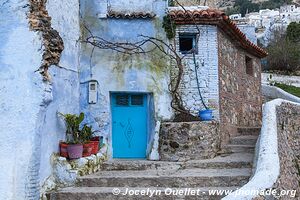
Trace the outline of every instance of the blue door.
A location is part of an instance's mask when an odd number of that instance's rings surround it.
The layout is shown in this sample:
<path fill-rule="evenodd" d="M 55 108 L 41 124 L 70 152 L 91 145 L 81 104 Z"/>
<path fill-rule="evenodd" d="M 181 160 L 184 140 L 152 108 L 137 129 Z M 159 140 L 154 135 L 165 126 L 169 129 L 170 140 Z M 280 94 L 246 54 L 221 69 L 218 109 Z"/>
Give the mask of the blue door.
<path fill-rule="evenodd" d="M 112 107 L 112 138 L 113 154 L 113 158 L 146 158 L 147 138 L 147 94 L 135 94 L 119 93 L 115 93 L 111 95 Z"/>

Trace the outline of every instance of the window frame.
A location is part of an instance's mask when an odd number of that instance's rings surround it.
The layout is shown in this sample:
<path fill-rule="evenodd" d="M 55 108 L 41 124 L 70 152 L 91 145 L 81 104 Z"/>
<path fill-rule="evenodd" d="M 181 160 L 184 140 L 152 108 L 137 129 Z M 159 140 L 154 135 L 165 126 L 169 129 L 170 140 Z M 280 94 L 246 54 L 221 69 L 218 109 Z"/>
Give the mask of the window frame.
<path fill-rule="evenodd" d="M 196 33 L 179 33 L 178 40 L 179 49 L 178 49 L 181 54 L 183 54 L 187 55 L 192 54 L 192 51 L 190 51 L 194 48 L 195 49 L 194 53 L 197 54 L 198 54 L 198 45 L 197 40 L 198 34 Z M 187 51 L 181 51 L 181 41 L 180 43 L 181 38 L 190 39 L 192 39 L 192 44 L 193 42 L 191 50 Z"/>
<path fill-rule="evenodd" d="M 245 55 L 245 66 L 246 74 L 250 76 L 253 76 L 254 75 L 254 71 L 253 58 L 247 55 Z"/>

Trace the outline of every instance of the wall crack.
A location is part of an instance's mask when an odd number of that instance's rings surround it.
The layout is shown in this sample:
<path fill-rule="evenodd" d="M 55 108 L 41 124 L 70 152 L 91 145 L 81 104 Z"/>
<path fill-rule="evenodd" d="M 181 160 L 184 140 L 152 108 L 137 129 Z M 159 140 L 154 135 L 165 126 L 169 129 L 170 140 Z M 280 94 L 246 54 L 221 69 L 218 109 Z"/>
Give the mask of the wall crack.
<path fill-rule="evenodd" d="M 64 44 L 62 39 L 58 31 L 54 29 L 51 25 L 51 18 L 48 13 L 46 6 L 47 0 L 29 0 L 30 9 L 29 10 L 28 17 L 29 21 L 30 29 L 34 31 L 42 33 L 42 43 L 44 48 L 43 53 L 41 65 L 38 70 L 42 75 L 45 81 L 50 81 L 50 76 L 48 70 L 51 65 L 58 65 L 60 61 L 62 51 L 64 50 Z"/>

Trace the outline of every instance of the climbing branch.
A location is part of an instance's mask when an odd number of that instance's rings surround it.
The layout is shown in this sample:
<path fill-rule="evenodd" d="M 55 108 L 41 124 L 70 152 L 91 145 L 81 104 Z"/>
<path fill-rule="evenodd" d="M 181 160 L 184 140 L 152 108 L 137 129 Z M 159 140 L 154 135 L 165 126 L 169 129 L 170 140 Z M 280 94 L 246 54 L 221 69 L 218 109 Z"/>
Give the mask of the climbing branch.
<path fill-rule="evenodd" d="M 179 89 L 180 84 L 182 79 L 183 73 L 184 68 L 183 59 L 186 55 L 180 55 L 176 49 L 175 40 L 173 45 L 168 43 L 161 39 L 154 37 L 143 35 L 138 36 L 139 40 L 136 42 L 115 42 L 109 41 L 101 37 L 94 35 L 90 29 L 83 23 L 83 27 L 86 29 L 89 34 L 87 38 L 83 39 L 82 38 L 82 42 L 90 45 L 94 48 L 102 49 L 107 50 L 112 50 L 119 53 L 131 55 L 142 54 L 146 54 L 154 52 L 154 50 L 158 50 L 162 53 L 168 58 L 169 58 L 172 63 L 175 63 L 175 67 L 179 70 L 178 71 L 177 75 L 171 78 L 168 88 L 172 96 L 171 107 L 178 112 L 186 114 L 190 114 L 190 111 L 186 109 L 183 105 L 183 101 L 182 101 Z M 92 53 L 90 58 L 92 60 Z"/>

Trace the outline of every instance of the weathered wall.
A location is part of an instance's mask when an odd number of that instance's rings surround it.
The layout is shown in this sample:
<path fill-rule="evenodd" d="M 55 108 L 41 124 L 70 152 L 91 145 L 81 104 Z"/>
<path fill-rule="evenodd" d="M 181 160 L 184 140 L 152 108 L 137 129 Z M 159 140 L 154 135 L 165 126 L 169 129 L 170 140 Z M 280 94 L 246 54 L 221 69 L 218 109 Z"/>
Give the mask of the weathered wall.
<path fill-rule="evenodd" d="M 184 57 L 183 62 L 185 65 L 183 76 L 180 87 L 180 91 L 182 95 L 183 104 L 193 115 L 197 116 L 199 111 L 200 110 L 204 109 L 204 105 L 202 104 L 200 96 L 198 91 L 198 87 L 196 77 L 197 72 L 199 81 L 199 86 L 204 102 L 208 106 L 214 109 L 213 114 L 216 120 L 220 119 L 219 118 L 219 93 L 218 66 L 218 54 L 217 27 L 208 25 L 202 25 L 197 27 L 192 25 L 178 25 L 176 29 L 176 35 L 175 40 L 177 48 L 175 49 L 179 49 L 179 34 L 186 33 L 196 33 L 199 37 L 197 47 L 198 53 L 195 54 L 196 63 L 198 67 L 195 70 L 195 63 L 193 58 L 193 54 L 181 55 L 186 57 Z"/>
<path fill-rule="evenodd" d="M 300 142 L 300 110 L 299 106 L 294 105 L 290 104 L 284 104 L 277 108 L 277 119 L 278 141 L 278 149 L 280 161 L 280 175 L 274 187 L 280 190 L 296 190 L 296 198 L 298 199 L 300 195 Z M 291 199 L 290 195 L 279 198 L 282 199 Z"/>
<path fill-rule="evenodd" d="M 47 7 L 48 12 L 52 19 L 51 23 L 53 28 L 58 31 L 64 43 L 64 50 L 62 53 L 60 60 L 59 67 L 54 66 L 49 70 L 52 77 L 52 91 L 53 101 L 49 105 L 45 114 L 44 122 L 42 126 L 41 135 L 42 135 L 41 148 L 42 153 L 41 156 L 40 184 L 42 185 L 47 178 L 52 174 L 52 167 L 50 164 L 51 158 L 51 154 L 58 151 L 58 144 L 59 140 L 64 140 L 65 138 L 64 124 L 61 118 L 58 118 L 57 112 L 66 113 L 79 113 L 79 70 L 78 72 L 79 64 L 79 54 L 80 44 L 78 40 L 80 36 L 79 21 L 79 1 L 72 1 L 62 2 L 59 0 L 48 0 Z M 56 12 L 59 10 L 68 10 L 68 12 Z"/>
<path fill-rule="evenodd" d="M 164 120 L 172 118 L 172 111 L 170 107 L 170 98 L 168 90 L 169 70 L 167 61 L 159 50 L 150 54 L 144 55 L 126 55 L 109 50 L 95 49 L 91 57 L 92 46 L 83 43 L 82 48 L 80 77 L 81 81 L 81 100 L 80 104 L 81 110 L 87 114 L 87 121 L 94 125 L 94 129 L 100 130 L 99 134 L 105 136 L 111 145 L 111 121 L 110 92 L 122 91 L 133 92 L 145 92 L 153 94 L 153 101 L 154 107 L 152 108 L 155 112 L 154 120 Z M 166 1 L 155 0 L 149 1 L 151 6 L 152 12 L 156 14 L 156 18 L 138 19 L 127 19 L 105 18 L 105 7 L 108 6 L 104 3 L 100 4 L 96 1 L 82 0 L 81 5 L 82 20 L 91 31 L 96 35 L 113 42 L 126 42 L 124 41 L 135 42 L 141 40 L 140 35 L 152 36 L 165 39 L 165 33 L 162 27 L 162 18 L 165 14 L 165 9 Z M 87 96 L 88 94 L 88 81 L 93 79 L 98 81 L 98 102 L 95 104 L 88 104 Z M 128 8 L 132 9 L 133 4 L 124 3 L 119 12 L 128 13 Z M 148 7 L 136 5 L 145 12 L 149 12 Z M 82 27 L 82 35 L 84 39 L 88 33 Z M 154 133 L 154 128 L 155 124 L 150 124 L 152 132 Z M 149 144 L 154 136 L 150 136 Z M 118 1 L 111 1 L 112 5 Z M 101 15 L 101 20 L 97 17 Z"/>
<path fill-rule="evenodd" d="M 220 115 L 221 123 L 223 125 L 223 139 L 227 140 L 230 134 L 236 134 L 236 127 L 257 127 L 261 126 L 262 111 L 261 80 L 261 68 L 260 59 L 248 54 L 243 50 L 234 45 L 232 41 L 225 36 L 222 32 L 218 32 L 219 50 L 219 77 L 220 85 L 219 83 L 220 93 Z M 246 74 L 246 67 L 245 56 L 247 55 L 253 59 L 253 75 Z"/>
<path fill-rule="evenodd" d="M 29 31 L 28 22 L 26 18 L 27 8 L 22 8 L 28 1 L 12 1 L 4 2 L 0 2 L 0 23 L 1 27 L 0 32 L 0 90 L 0 105 L 1 115 L 0 126 L 1 128 L 0 141 L 1 150 L 0 155 L 0 165 L 1 169 L 0 174 L 0 199 L 6 199 L 10 200 L 21 199 L 25 199 L 26 195 L 26 190 L 25 185 L 28 179 L 30 162 L 34 151 L 37 121 L 41 107 L 44 86 L 40 75 L 33 72 L 39 67 L 42 55 L 40 50 L 41 42 L 38 36 L 34 33 Z"/>
<path fill-rule="evenodd" d="M 1 148 L 0 165 L 1 169 L 0 176 L 0 199 L 14 200 L 33 199 L 38 199 L 40 187 L 46 177 L 50 175 L 51 171 L 50 160 L 49 158 L 52 153 L 58 151 L 58 140 L 64 138 L 64 133 L 63 124 L 58 122 L 56 113 L 57 111 L 66 112 L 78 112 L 78 74 L 72 71 L 59 68 L 55 66 L 51 66 L 52 84 L 47 83 L 42 81 L 42 77 L 36 70 L 40 67 L 43 53 L 41 33 L 30 30 L 27 17 L 29 1 L 25 0 L 20 1 L 11 0 L 0 2 L 0 38 L 0 105 L 1 115 L 0 126 L 2 131 L 0 135 L 0 144 Z M 74 32 L 76 24 L 68 24 L 78 16 L 70 16 L 70 11 L 77 8 L 74 2 L 62 2 L 49 0 L 48 7 L 53 18 L 52 22 L 59 31 L 65 31 L 66 36 L 62 36 L 66 45 L 65 51 L 60 66 L 77 70 L 78 64 L 77 60 L 71 55 L 78 50 L 72 45 L 76 43 Z M 65 15 L 61 12 L 57 12 L 58 9 L 69 10 Z"/>
<path fill-rule="evenodd" d="M 189 122 L 175 123 L 169 122 L 171 123 L 162 123 L 161 126 L 160 143 L 160 147 L 159 151 L 161 160 L 174 161 L 181 161 L 203 159 L 212 158 L 216 156 L 220 146 L 220 133 L 219 124 L 215 122 Z"/>

